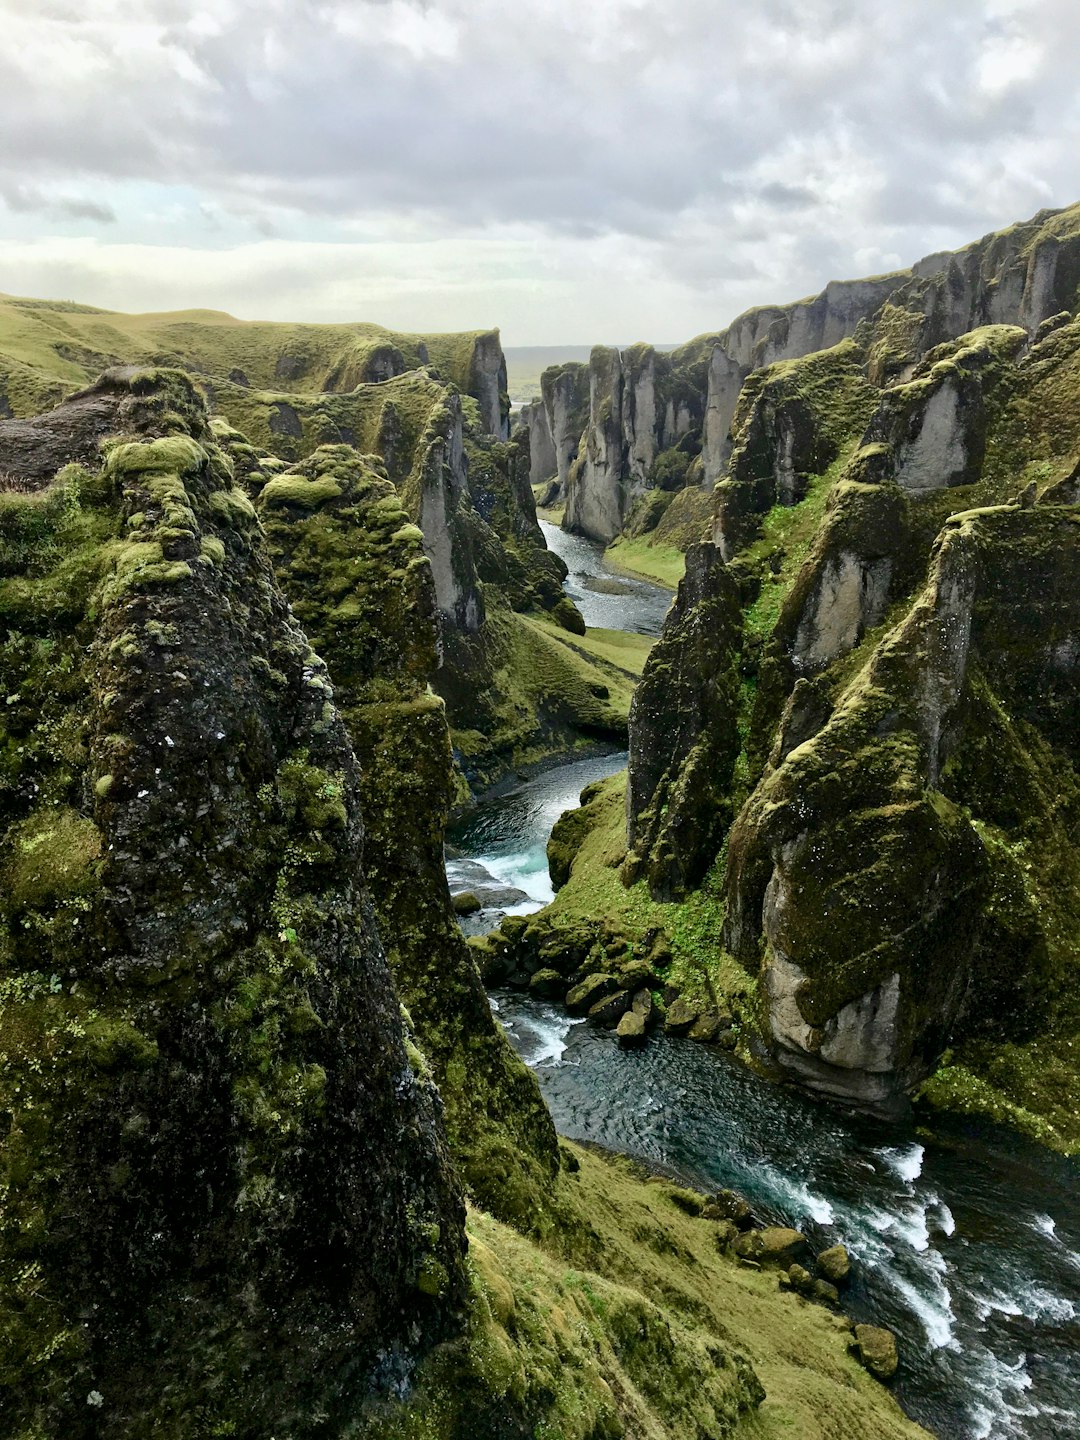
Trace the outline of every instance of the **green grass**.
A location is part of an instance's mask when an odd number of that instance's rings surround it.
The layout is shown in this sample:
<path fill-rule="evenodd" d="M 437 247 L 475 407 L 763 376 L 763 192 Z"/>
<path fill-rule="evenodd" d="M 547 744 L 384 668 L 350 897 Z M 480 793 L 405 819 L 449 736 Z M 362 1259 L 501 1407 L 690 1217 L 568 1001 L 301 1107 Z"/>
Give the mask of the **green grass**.
<path fill-rule="evenodd" d="M 554 638 L 585 658 L 598 660 L 615 667 L 625 675 L 639 678 L 647 658 L 655 642 L 653 638 L 626 631 L 589 628 L 584 636 L 573 635 L 545 618 L 537 620 Z"/>
<path fill-rule="evenodd" d="M 685 555 L 673 546 L 651 544 L 647 536 L 634 539 L 619 537 L 605 552 L 605 562 L 616 572 L 651 581 L 671 590 L 675 590 L 685 571 Z"/>
<path fill-rule="evenodd" d="M 530 1240 L 476 1210 L 468 1218 L 473 1299 L 467 1342 L 436 1351 L 422 1366 L 406 1409 L 363 1431 L 364 1440 L 466 1440 L 482 1415 L 508 1421 L 522 1405 L 536 1440 L 588 1440 L 625 1435 L 644 1440 L 681 1440 L 690 1435 L 729 1435 L 743 1440 L 916 1440 L 927 1433 L 905 1417 L 889 1391 L 869 1376 L 849 1355 L 845 1320 L 778 1288 L 776 1273 L 743 1266 L 719 1246 L 717 1224 L 687 1214 L 678 1202 L 685 1190 L 626 1161 L 563 1142 L 567 1164 L 558 1179 L 552 1229 L 539 1240 Z"/>
<path fill-rule="evenodd" d="M 253 390 L 317 394 L 325 387 L 350 390 L 361 376 L 364 359 L 377 347 L 391 345 L 400 350 L 408 368 L 423 364 L 423 347 L 444 378 L 467 391 L 475 342 L 483 331 L 427 335 L 402 334 L 371 323 L 309 324 L 240 320 L 223 312 L 196 310 L 131 315 L 57 302 L 0 296 L 0 386 L 8 382 L 9 402 L 17 414 L 30 414 L 35 390 L 48 385 L 74 390 L 114 364 L 174 364 L 198 374 L 223 378 L 234 370 L 242 370 Z"/>

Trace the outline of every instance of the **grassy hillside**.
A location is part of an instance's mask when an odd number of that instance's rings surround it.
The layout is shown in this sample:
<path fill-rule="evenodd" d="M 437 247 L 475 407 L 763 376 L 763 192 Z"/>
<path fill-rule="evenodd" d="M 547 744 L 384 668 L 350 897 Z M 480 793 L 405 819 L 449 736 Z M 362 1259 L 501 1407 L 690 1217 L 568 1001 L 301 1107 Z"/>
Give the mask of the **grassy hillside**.
<path fill-rule="evenodd" d="M 227 377 L 258 390 L 293 393 L 353 389 L 379 351 L 398 351 L 406 369 L 429 364 L 463 391 L 468 391 L 474 346 L 482 331 L 424 336 L 398 333 L 365 322 L 325 325 L 245 321 L 215 310 L 191 310 L 137 315 L 113 312 L 71 302 L 30 299 L 0 295 L 0 413 L 28 416 L 117 364 L 170 364 L 207 376 Z"/>

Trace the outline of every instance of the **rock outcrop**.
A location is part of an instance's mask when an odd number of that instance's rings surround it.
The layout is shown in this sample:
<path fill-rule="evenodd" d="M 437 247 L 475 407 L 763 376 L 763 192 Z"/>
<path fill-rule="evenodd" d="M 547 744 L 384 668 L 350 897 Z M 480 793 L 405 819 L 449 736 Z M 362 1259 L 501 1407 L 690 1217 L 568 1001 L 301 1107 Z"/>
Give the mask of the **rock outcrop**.
<path fill-rule="evenodd" d="M 541 378 L 542 397 L 555 454 L 557 478 L 560 496 L 565 498 L 571 465 L 578 455 L 581 439 L 588 421 L 590 401 L 590 367 L 578 362 L 570 362 L 546 370 Z"/>
<path fill-rule="evenodd" d="M 371 1390 L 397 1385 L 431 1343 L 452 1330 L 465 1299 L 463 1209 L 446 1150 L 439 1100 L 401 1013 L 371 909 L 364 872 L 361 777 L 326 674 L 275 583 L 254 511 L 206 426 L 200 402 L 181 375 L 109 377 L 97 398 L 115 405 L 116 435 L 102 464 L 69 466 L 55 483 L 28 494 L 0 494 L 0 598 L 4 681 L 0 936 L 4 1221 L 0 1237 L 7 1418 L 16 1429 L 69 1434 L 202 1434 L 205 1416 L 238 1432 L 314 1434 L 323 1417 L 354 1413 Z"/>
<path fill-rule="evenodd" d="M 631 708 L 631 746 L 627 799 L 629 852 L 623 871 L 630 883 L 646 874 L 655 896 L 678 899 L 701 882 L 731 821 L 730 795 L 733 769 L 740 747 L 738 728 L 740 629 L 737 590 L 713 545 L 701 545 L 688 552 L 687 569 L 665 627 L 665 640 L 651 651 Z"/>
<path fill-rule="evenodd" d="M 725 847 L 726 907 L 720 943 L 757 977 L 765 1038 L 780 1069 L 823 1093 L 870 1105 L 892 1104 L 933 1068 L 946 1045 L 1024 1045 L 1037 1036 L 1068 1036 L 1077 1022 L 1071 999 L 1080 876 L 1072 819 L 1078 791 L 1080 608 L 1068 577 L 1080 564 L 1073 478 L 1080 446 L 1080 322 L 1055 320 L 1033 344 L 1018 327 L 991 326 L 930 351 L 908 380 L 885 390 L 867 416 L 867 383 L 853 378 L 846 403 L 830 407 L 816 399 L 806 373 L 858 375 L 857 356 L 872 353 L 881 336 L 873 330 L 822 355 L 783 363 L 750 378 L 739 446 L 718 495 L 721 535 L 743 616 L 711 625 L 714 653 L 693 626 L 715 600 L 674 611 L 649 664 L 679 675 L 706 654 L 714 681 L 728 673 L 742 634 L 742 747 L 751 793 L 729 831 L 724 818 L 729 789 L 702 810 L 703 780 L 690 780 L 716 725 L 731 725 L 731 694 L 702 711 L 657 691 L 647 726 L 633 713 L 629 790 L 631 857 L 624 872 L 664 896 L 672 848 L 651 832 L 653 776 L 665 773 L 663 825 L 670 834 L 706 835 L 710 814 L 719 826 L 694 864 L 699 877 Z M 783 505 L 781 460 L 801 447 L 814 471 L 838 457 L 831 476 L 812 475 Z M 768 502 L 792 517 L 782 525 L 758 521 Z M 783 432 L 800 436 L 797 447 L 778 443 Z M 760 465 L 746 461 L 760 437 Z"/>

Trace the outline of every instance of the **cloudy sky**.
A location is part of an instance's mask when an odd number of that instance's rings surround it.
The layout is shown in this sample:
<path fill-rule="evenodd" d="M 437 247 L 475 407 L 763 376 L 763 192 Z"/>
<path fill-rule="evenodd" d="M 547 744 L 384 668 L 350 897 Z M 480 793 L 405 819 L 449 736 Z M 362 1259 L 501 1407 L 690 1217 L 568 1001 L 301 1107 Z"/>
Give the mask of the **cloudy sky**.
<path fill-rule="evenodd" d="M 0 0 L 0 291 L 76 299 L 129 310 L 214 306 L 249 318 L 374 320 L 403 330 L 501 326 L 505 344 L 674 341 L 723 324 L 746 305 L 796 298 L 836 279 L 891 269 L 1048 207 L 1080 200 L 1080 5 L 1072 0 L 548 0 Z"/>

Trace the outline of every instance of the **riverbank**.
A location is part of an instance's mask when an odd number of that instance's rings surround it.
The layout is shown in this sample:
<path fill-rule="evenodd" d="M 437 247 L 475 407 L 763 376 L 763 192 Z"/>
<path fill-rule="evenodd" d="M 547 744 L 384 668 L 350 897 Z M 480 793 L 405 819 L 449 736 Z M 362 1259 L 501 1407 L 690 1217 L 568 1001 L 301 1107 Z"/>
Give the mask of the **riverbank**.
<path fill-rule="evenodd" d="M 569 1015 L 561 1004 L 521 991 L 496 990 L 491 998 L 512 1043 L 537 1076 L 560 1135 L 593 1142 L 668 1170 L 699 1190 L 739 1190 L 767 1222 L 803 1230 L 817 1250 L 839 1240 L 850 1247 L 858 1270 L 844 1305 L 856 1320 L 881 1323 L 898 1332 L 902 1358 L 895 1391 L 910 1415 L 947 1440 L 1038 1439 L 1063 1433 L 1080 1404 L 1075 1368 L 1076 1283 L 1080 1268 L 1080 1167 L 984 1122 L 935 1116 L 932 1135 L 909 1118 L 888 1123 L 851 1115 L 752 1073 L 722 1049 L 654 1031 L 637 1050 L 623 1049 L 612 1030 Z M 639 886 L 624 888 L 617 870 L 625 845 L 624 774 L 614 754 L 598 769 L 547 770 L 486 810 L 482 825 L 462 842 L 477 863 L 497 860 L 505 882 L 529 871 L 534 891 L 518 909 L 517 935 L 538 924 L 530 916 L 559 917 L 564 931 L 547 942 L 562 951 L 577 931 L 587 950 L 600 940 L 607 969 L 634 962 L 626 939 L 653 931 L 666 936 L 672 953 L 662 976 L 707 1013 L 718 1014 L 720 998 L 753 1009 L 753 982 L 717 948 L 720 897 L 717 887 L 702 886 L 692 905 L 658 905 Z M 570 874 L 552 903 L 546 851 L 553 819 L 573 808 L 583 785 L 591 786 L 590 816 L 577 810 L 562 828 L 576 834 Z M 733 1012 L 722 1043 L 738 1043 L 740 1016 Z"/>
<path fill-rule="evenodd" d="M 673 593 L 677 588 L 685 568 L 685 554 L 673 546 L 663 546 L 650 543 L 647 538 L 630 539 L 622 535 L 606 548 L 596 545 L 604 564 L 612 573 L 657 586 Z M 537 515 L 543 526 L 560 529 L 564 512 L 563 507 L 547 508 L 537 507 Z M 549 548 L 555 548 L 549 536 Z"/>

